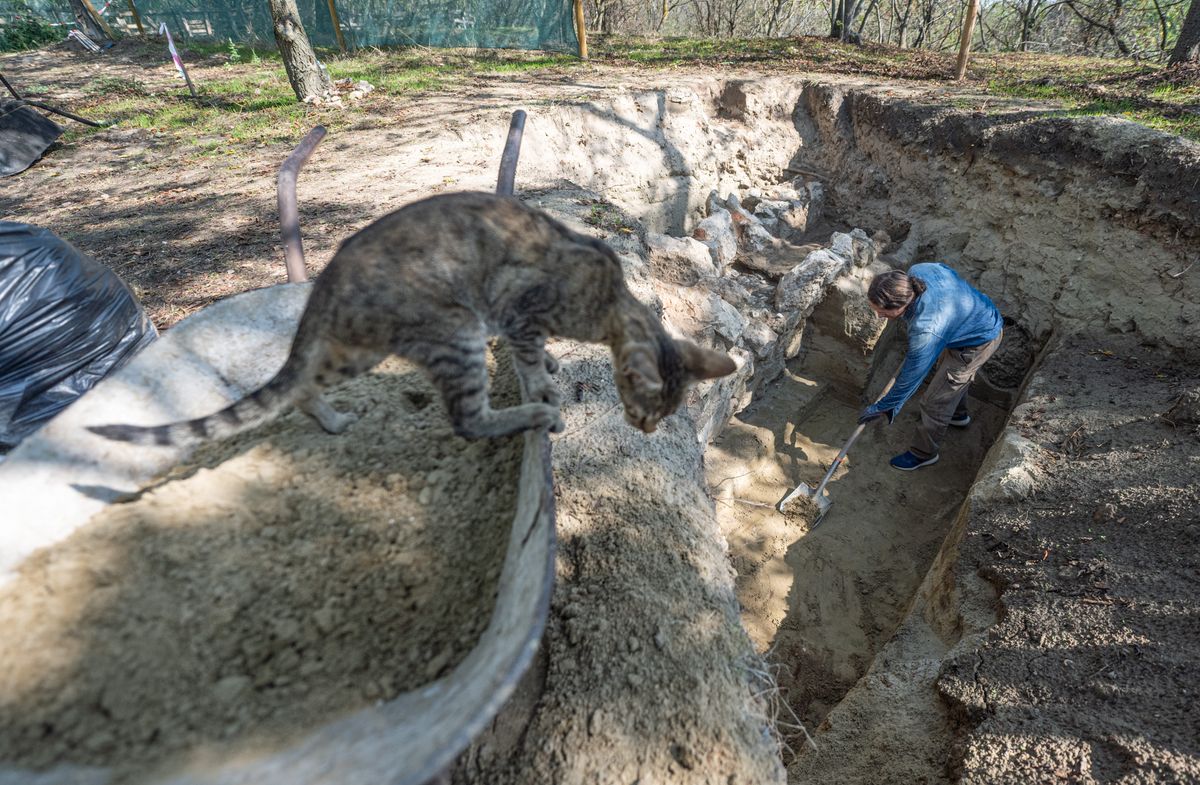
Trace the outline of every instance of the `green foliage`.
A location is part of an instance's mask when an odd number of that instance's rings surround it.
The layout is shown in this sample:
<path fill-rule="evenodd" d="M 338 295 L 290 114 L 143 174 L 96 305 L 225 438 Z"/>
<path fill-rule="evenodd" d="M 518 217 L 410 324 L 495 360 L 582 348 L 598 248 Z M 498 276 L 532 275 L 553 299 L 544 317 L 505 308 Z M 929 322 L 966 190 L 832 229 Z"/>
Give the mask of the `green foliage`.
<path fill-rule="evenodd" d="M 589 213 L 582 218 L 589 225 L 611 232 L 619 232 L 625 234 L 631 234 L 635 232 L 635 228 L 617 206 L 603 199 L 589 201 Z"/>
<path fill-rule="evenodd" d="M 37 48 L 48 43 L 56 42 L 64 38 L 64 34 L 58 29 L 25 9 L 23 12 L 15 14 L 4 28 L 0 30 L 0 51 L 19 51 Z"/>
<path fill-rule="evenodd" d="M 227 53 L 228 59 L 227 64 L 235 64 L 240 63 L 242 59 L 237 47 L 232 38 L 228 38 L 228 46 Z"/>

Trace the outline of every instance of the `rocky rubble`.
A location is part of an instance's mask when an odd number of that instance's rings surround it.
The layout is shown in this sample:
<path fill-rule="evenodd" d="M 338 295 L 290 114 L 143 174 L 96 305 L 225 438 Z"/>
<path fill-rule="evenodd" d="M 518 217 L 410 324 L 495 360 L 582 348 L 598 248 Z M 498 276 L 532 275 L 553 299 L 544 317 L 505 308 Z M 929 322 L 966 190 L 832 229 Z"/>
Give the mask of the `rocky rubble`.
<path fill-rule="evenodd" d="M 864 293 L 871 277 L 890 266 L 877 258 L 887 240 L 886 235 L 870 236 L 858 227 L 848 233 L 833 231 L 824 242 L 810 242 L 821 230 L 824 203 L 823 188 L 819 182 L 797 182 L 765 191 L 754 189 L 744 195 L 709 193 L 706 215 L 697 222 L 691 236 L 681 238 L 650 232 L 645 235 L 645 253 L 629 252 L 622 256 L 632 290 L 655 307 L 670 330 L 731 354 L 739 364 L 737 373 L 698 388 L 690 403 L 702 443 L 716 436 L 729 416 L 747 404 L 755 392 L 781 372 L 786 361 L 798 355 L 812 340 L 805 341 L 806 322 L 825 298 L 836 297 L 837 322 L 854 326 L 848 334 L 837 336 L 841 347 L 848 341 L 862 350 L 858 364 L 865 368 L 867 354 L 878 339 L 884 324 L 869 310 Z M 846 352 L 830 350 L 831 357 Z M 819 340 L 812 348 L 822 351 Z"/>

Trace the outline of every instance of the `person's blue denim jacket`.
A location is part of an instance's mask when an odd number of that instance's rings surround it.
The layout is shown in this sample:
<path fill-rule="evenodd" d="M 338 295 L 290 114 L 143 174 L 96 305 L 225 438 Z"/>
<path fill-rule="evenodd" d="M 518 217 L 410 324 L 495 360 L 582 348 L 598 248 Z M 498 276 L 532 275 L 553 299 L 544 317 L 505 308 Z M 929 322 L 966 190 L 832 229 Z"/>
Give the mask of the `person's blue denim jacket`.
<path fill-rule="evenodd" d="M 1002 331 L 1002 316 L 991 300 L 957 275 L 952 269 L 941 263 L 920 263 L 909 268 L 908 275 L 920 278 L 928 287 L 901 316 L 908 323 L 908 345 L 904 363 L 894 385 L 887 395 L 867 408 L 864 413 L 884 413 L 892 421 L 903 406 L 916 391 L 944 349 L 977 346 L 994 340 Z"/>

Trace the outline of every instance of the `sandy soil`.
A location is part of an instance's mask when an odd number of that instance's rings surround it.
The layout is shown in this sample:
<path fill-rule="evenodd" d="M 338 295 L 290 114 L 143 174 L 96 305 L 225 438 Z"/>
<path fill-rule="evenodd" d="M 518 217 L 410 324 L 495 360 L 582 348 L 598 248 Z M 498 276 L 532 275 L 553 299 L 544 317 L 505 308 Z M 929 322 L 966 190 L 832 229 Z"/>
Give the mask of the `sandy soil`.
<path fill-rule="evenodd" d="M 488 621 L 515 503 L 515 478 L 520 458 L 520 439 L 469 443 L 453 436 L 438 398 L 419 371 L 395 359 L 333 392 L 334 406 L 361 414 L 347 433 L 331 437 L 298 412 L 222 443 L 207 445 L 168 478 L 129 503 L 112 506 L 65 542 L 37 553 L 0 597 L 0 717 L 0 760 L 41 768 L 56 762 L 115 767 L 122 781 L 157 765 L 226 759 L 240 749 L 275 747 L 369 701 L 385 700 L 432 680 L 466 656 Z"/>
<path fill-rule="evenodd" d="M 1200 388 L 1196 365 L 1158 354 L 1125 337 L 1099 335 L 1068 338 L 1048 355 L 1011 423 L 1034 447 L 1036 457 L 1028 463 L 1038 479 L 1028 497 L 977 505 L 968 518 L 958 574 L 978 574 L 992 584 L 998 596 L 997 624 L 947 662 L 938 686 L 960 724 L 951 770 L 963 783 L 1079 782 L 1200 782 L 1200 718 L 1195 709 L 1200 660 L 1197 648 L 1200 584 L 1195 555 L 1200 551 L 1200 441 L 1188 403 Z"/>

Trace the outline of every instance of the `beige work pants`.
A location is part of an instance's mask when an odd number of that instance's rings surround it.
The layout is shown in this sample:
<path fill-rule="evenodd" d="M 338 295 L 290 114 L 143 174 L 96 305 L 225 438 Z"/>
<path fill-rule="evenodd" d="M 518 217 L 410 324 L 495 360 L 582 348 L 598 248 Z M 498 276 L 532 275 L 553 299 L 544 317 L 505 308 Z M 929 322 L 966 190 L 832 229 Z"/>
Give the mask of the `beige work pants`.
<path fill-rule="evenodd" d="M 950 419 L 957 414 L 966 415 L 966 397 L 969 385 L 978 371 L 997 349 L 1003 338 L 1003 332 L 992 341 L 978 346 L 945 350 L 936 371 L 923 396 L 920 403 L 921 418 L 910 450 L 923 460 L 939 453 L 939 443 L 943 439 Z"/>

